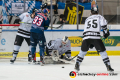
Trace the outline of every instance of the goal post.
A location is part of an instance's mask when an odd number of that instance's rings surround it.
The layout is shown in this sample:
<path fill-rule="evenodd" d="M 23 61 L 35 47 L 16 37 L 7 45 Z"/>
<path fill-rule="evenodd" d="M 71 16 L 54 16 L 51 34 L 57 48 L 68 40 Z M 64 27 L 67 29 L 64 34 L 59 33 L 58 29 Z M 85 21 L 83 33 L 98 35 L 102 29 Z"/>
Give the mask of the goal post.
<path fill-rule="evenodd" d="M 2 27 L 4 27 L 7 26 L 5 27 L 10 26 L 18 26 L 19 28 L 20 24 L 0 24 L 0 41 L 1 39 L 2 31 Z"/>

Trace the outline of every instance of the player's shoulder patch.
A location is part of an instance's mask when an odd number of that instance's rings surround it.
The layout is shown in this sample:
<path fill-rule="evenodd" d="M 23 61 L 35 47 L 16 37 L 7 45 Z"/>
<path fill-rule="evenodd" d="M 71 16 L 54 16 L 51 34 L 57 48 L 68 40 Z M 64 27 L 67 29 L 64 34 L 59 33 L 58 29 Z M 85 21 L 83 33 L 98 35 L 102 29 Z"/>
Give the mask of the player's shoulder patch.
<path fill-rule="evenodd" d="M 26 13 L 26 17 L 29 17 L 28 13 L 27 15 Z"/>

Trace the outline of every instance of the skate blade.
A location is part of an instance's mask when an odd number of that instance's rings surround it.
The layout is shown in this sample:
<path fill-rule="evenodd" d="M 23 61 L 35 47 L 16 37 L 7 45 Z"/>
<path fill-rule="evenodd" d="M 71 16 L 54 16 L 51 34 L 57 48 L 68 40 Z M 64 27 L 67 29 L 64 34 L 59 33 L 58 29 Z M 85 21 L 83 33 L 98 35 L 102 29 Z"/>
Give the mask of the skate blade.
<path fill-rule="evenodd" d="M 74 68 L 75 72 L 77 73 L 81 70 L 78 70 Z"/>
<path fill-rule="evenodd" d="M 38 61 L 37 64 L 40 65 L 40 61 Z"/>
<path fill-rule="evenodd" d="M 106 71 L 110 72 L 114 72 L 114 69 L 113 71 L 109 70 Z"/>
<path fill-rule="evenodd" d="M 28 62 L 28 64 L 32 64 L 32 62 Z"/>
<path fill-rule="evenodd" d="M 41 66 L 45 66 L 44 65 L 41 61 L 40 64 Z"/>
<path fill-rule="evenodd" d="M 10 62 L 10 64 L 14 64 L 14 62 Z"/>

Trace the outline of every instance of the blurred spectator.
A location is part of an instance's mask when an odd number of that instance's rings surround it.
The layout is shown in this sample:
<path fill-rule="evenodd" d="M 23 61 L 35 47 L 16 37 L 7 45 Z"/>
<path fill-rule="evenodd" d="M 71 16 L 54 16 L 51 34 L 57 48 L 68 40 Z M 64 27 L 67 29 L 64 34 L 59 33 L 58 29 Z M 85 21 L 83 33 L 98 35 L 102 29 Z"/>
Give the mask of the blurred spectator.
<path fill-rule="evenodd" d="M 69 24 L 69 22 L 65 20 L 65 18 L 63 14 L 61 14 L 58 22 L 56 23 L 59 24 L 63 24 L 61 23 Z"/>
<path fill-rule="evenodd" d="M 66 3 L 66 0 L 55 0 L 57 1 Z"/>
<path fill-rule="evenodd" d="M 73 0 L 73 2 L 76 2 L 76 0 Z"/>
<path fill-rule="evenodd" d="M 72 2 L 74 0 L 66 0 L 66 3 Z"/>
<path fill-rule="evenodd" d="M 41 0 L 34 0 L 37 1 L 43 1 Z"/>
<path fill-rule="evenodd" d="M 93 0 L 79 0 L 79 2 L 84 3 L 88 3 L 92 1 Z"/>

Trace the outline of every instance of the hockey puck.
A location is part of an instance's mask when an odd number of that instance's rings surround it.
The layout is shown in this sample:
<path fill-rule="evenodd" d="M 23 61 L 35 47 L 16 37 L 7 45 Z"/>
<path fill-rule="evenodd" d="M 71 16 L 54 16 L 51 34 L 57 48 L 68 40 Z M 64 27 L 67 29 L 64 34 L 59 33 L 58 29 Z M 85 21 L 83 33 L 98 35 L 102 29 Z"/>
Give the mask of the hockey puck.
<path fill-rule="evenodd" d="M 61 67 L 64 68 L 64 66 Z"/>

